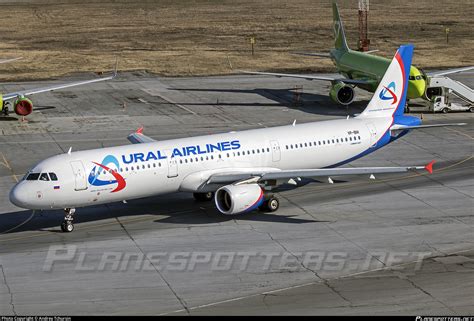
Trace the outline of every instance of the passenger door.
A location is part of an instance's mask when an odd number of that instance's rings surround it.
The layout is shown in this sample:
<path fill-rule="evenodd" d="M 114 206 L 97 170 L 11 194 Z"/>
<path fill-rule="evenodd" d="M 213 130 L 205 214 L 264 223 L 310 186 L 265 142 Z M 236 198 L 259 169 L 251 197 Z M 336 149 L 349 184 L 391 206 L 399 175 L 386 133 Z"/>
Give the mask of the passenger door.
<path fill-rule="evenodd" d="M 373 123 L 366 123 L 368 130 L 369 128 L 370 137 L 371 147 L 375 147 L 376 142 L 376 137 L 377 133 L 376 128 Z"/>
<path fill-rule="evenodd" d="M 82 161 L 72 161 L 70 163 L 75 179 L 75 190 L 78 191 L 87 189 L 87 180 L 85 172 L 85 169 L 83 164 Z"/>
<path fill-rule="evenodd" d="M 165 151 L 164 151 L 167 158 L 168 168 L 168 173 L 167 177 L 170 178 L 179 176 L 178 175 L 178 167 L 177 158 L 172 156 L 172 150 L 167 150 Z"/>
<path fill-rule="evenodd" d="M 278 141 L 273 140 L 271 141 L 270 141 L 272 152 L 272 158 L 273 162 L 277 162 L 280 161 L 281 157 L 281 152 L 280 147 Z"/>

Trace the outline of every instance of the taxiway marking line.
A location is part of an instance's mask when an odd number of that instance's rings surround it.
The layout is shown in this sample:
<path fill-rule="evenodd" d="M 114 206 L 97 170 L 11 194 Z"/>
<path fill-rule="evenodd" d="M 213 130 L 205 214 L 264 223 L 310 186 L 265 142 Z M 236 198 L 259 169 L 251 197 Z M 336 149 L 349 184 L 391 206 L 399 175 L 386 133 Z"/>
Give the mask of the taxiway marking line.
<path fill-rule="evenodd" d="M 0 164 L 4 166 L 8 169 L 10 170 L 12 178 L 14 179 L 17 184 L 19 180 L 18 179 L 12 168 L 6 158 L 2 152 L 0 152 L 0 155 L 1 153 L 3 160 L 3 164 L 1 161 Z"/>
<path fill-rule="evenodd" d="M 455 132 L 459 134 L 467 137 L 472 140 L 474 140 L 474 137 L 471 136 L 459 130 L 448 127 L 445 128 L 451 131 Z"/>

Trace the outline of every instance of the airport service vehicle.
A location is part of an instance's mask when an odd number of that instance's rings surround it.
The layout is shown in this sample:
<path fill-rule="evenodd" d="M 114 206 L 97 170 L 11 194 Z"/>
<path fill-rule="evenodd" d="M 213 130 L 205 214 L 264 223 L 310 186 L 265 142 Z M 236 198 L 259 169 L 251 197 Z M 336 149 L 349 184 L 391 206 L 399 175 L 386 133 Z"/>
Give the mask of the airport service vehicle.
<path fill-rule="evenodd" d="M 267 72 L 243 71 L 240 72 L 251 74 L 298 78 L 309 80 L 315 80 L 331 82 L 331 87 L 329 95 L 332 100 L 338 104 L 347 105 L 351 104 L 355 98 L 354 86 L 371 92 L 375 92 L 379 85 L 379 83 L 390 64 L 390 60 L 379 56 L 373 55 L 377 50 L 366 52 L 362 52 L 351 50 L 348 46 L 342 21 L 340 17 L 337 4 L 333 2 L 333 22 L 335 42 L 335 48 L 328 53 L 299 53 L 306 56 L 312 56 L 329 58 L 333 61 L 338 73 L 345 77 L 335 77 L 325 76 L 275 73 Z M 407 92 L 407 99 L 423 98 L 425 100 L 431 100 L 429 88 L 431 77 L 444 76 L 450 74 L 474 69 L 474 66 L 434 72 L 425 72 L 412 65 L 409 71 L 409 78 Z M 458 86 L 453 87 L 447 87 L 457 91 Z M 452 84 L 445 84 L 449 86 Z"/>
<path fill-rule="evenodd" d="M 18 115 L 23 117 L 33 113 L 33 102 L 26 96 L 52 91 L 99 82 L 114 79 L 117 74 L 115 69 L 114 73 L 110 76 L 87 80 L 74 82 L 64 83 L 59 84 L 47 87 L 30 89 L 4 94 L 0 94 L 0 116 L 8 116 L 10 112 L 10 107 Z M 11 62 L 21 58 L 15 58 L 2 61 L 0 63 Z"/>
<path fill-rule="evenodd" d="M 303 177 L 329 177 L 351 175 L 372 175 L 380 173 L 394 173 L 425 169 L 432 172 L 433 161 L 423 166 L 337 168 L 342 165 L 364 156 L 394 141 L 413 129 L 455 124 L 422 125 L 418 117 L 403 115 L 407 93 L 408 79 L 413 51 L 413 45 L 400 46 L 375 94 L 364 111 L 358 117 L 284 126 L 160 141 L 156 141 L 145 135 L 141 129 L 127 137 L 133 144 L 129 145 L 64 153 L 45 159 L 32 168 L 12 189 L 9 196 L 12 203 L 20 207 L 34 210 L 65 209 L 65 217 L 61 227 L 66 233 L 73 230 L 73 216 L 77 207 L 121 201 L 174 192 L 191 192 L 199 200 L 214 200 L 218 211 L 226 215 L 234 215 L 258 209 L 272 212 L 279 208 L 279 199 L 270 192 L 280 186 Z"/>

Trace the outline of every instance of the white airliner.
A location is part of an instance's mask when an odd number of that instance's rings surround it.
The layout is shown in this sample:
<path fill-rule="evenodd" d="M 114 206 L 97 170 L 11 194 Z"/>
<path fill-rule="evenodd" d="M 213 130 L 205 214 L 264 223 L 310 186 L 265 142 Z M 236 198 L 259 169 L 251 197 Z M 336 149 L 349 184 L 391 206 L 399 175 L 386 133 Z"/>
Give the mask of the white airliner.
<path fill-rule="evenodd" d="M 130 145 L 66 153 L 48 158 L 33 167 L 11 191 L 9 200 L 17 206 L 34 210 L 65 209 L 65 217 L 61 227 L 64 232 L 71 232 L 74 228 L 72 221 L 76 207 L 122 201 L 173 192 L 192 192 L 197 200 L 209 200 L 214 198 L 217 208 L 221 213 L 229 215 L 247 212 L 258 208 L 267 211 L 277 211 L 280 201 L 269 191 L 285 183 L 295 183 L 295 179 L 303 177 L 329 177 L 348 175 L 370 175 L 380 173 L 391 173 L 425 169 L 431 173 L 433 162 L 423 166 L 344 168 L 334 168 L 377 150 L 405 134 L 411 129 L 455 124 L 422 125 L 419 118 L 403 115 L 406 98 L 407 84 L 413 51 L 413 45 L 406 45 L 399 48 L 371 101 L 363 112 L 354 118 L 309 123 L 162 141 L 156 141 L 144 135 L 141 129 L 127 137 L 135 145 Z"/>

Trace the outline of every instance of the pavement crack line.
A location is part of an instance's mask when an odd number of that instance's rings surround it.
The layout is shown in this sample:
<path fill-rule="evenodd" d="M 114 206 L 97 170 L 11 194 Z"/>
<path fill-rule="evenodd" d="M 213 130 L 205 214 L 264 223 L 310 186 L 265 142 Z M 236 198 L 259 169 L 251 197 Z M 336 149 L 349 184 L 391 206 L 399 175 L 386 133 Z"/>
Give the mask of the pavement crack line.
<path fill-rule="evenodd" d="M 331 285 L 328 280 L 322 277 L 314 270 L 308 267 L 294 254 L 289 250 L 281 243 L 276 239 L 272 237 L 271 233 L 267 233 L 270 238 L 281 247 L 284 251 L 288 253 L 295 258 L 298 263 L 306 270 L 312 273 L 324 284 L 332 291 L 351 306 L 352 303 Z"/>
<path fill-rule="evenodd" d="M 403 189 L 391 184 L 389 183 L 391 182 L 383 182 L 392 188 L 424 204 L 433 210 L 442 214 L 466 226 L 471 229 L 474 228 L 468 224 L 460 219 L 456 216 L 450 215 L 444 211 L 430 204 L 418 197 L 408 192 Z"/>
<path fill-rule="evenodd" d="M 181 298 L 176 292 L 171 285 L 155 265 L 149 258 L 148 256 L 139 245 L 133 237 L 128 231 L 119 219 L 118 217 L 114 217 L 126 234 L 140 251 L 149 263 L 154 269 L 176 298 L 187 314 L 191 314 L 184 299 Z"/>
<path fill-rule="evenodd" d="M 366 249 L 361 246 L 355 242 L 351 240 L 341 233 L 325 222 L 320 222 L 322 223 L 328 228 L 335 233 L 347 241 L 351 243 L 367 255 L 381 263 L 384 268 L 387 265 L 382 261 L 376 256 L 371 255 L 371 253 Z M 287 198 L 283 196 L 281 196 L 285 199 L 290 203 L 295 206 L 302 210 L 305 213 L 311 217 L 313 217 L 312 214 L 307 211 L 301 206 L 300 205 L 293 202 Z M 324 281 L 326 279 L 320 278 Z"/>
<path fill-rule="evenodd" d="M 448 306 L 443 302 L 440 300 L 436 298 L 430 293 L 417 284 L 407 276 L 408 277 L 404 278 L 408 282 L 415 288 L 427 295 L 435 301 L 439 303 L 449 310 L 451 313 L 456 314 L 456 311 L 455 311 Z"/>
<path fill-rule="evenodd" d="M 11 289 L 6 279 L 5 273 L 3 267 L 3 265 L 0 265 L 0 270 L 1 270 L 4 281 L 4 283 L 7 288 L 8 292 L 10 296 L 10 302 L 9 302 L 12 308 L 12 311 L 15 316 L 17 316 L 17 314 L 15 310 L 15 306 L 13 302 L 13 294 L 11 291 Z"/>

